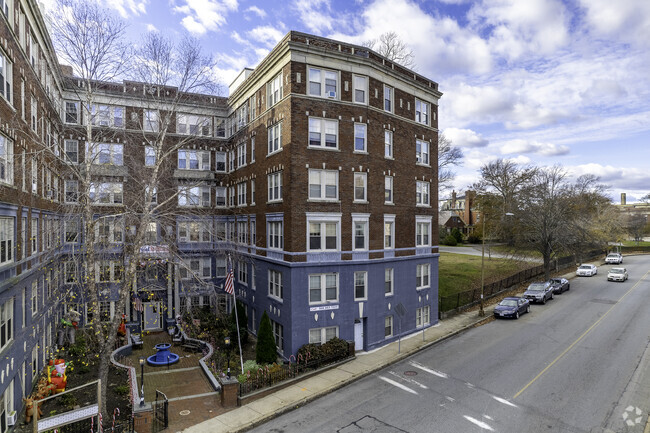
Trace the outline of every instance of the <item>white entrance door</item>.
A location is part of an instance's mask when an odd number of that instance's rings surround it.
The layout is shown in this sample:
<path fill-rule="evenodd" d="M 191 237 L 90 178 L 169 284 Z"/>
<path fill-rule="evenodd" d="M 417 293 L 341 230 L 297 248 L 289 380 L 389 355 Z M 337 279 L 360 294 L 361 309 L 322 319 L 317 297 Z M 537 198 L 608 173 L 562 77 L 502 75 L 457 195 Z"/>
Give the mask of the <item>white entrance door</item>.
<path fill-rule="evenodd" d="M 144 330 L 152 330 L 161 329 L 161 302 L 149 302 L 147 303 L 143 303 L 144 311 L 144 322 L 143 326 Z"/>
<path fill-rule="evenodd" d="M 355 322 L 354 325 L 354 335 L 355 347 L 355 351 L 362 351 L 363 349 L 364 336 L 363 333 L 363 322 Z"/>

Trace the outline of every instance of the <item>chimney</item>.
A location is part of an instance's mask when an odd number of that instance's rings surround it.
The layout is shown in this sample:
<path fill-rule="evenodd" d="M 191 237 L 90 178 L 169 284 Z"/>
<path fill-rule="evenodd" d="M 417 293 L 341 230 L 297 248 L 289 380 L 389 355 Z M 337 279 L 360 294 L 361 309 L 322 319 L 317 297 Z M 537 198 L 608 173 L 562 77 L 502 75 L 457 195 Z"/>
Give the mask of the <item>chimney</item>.
<path fill-rule="evenodd" d="M 455 209 L 456 207 L 456 199 L 457 195 L 455 191 L 456 190 L 452 190 L 451 203 L 451 209 Z"/>
<path fill-rule="evenodd" d="M 626 193 L 621 193 L 621 197 L 620 204 L 622 205 L 626 205 Z"/>

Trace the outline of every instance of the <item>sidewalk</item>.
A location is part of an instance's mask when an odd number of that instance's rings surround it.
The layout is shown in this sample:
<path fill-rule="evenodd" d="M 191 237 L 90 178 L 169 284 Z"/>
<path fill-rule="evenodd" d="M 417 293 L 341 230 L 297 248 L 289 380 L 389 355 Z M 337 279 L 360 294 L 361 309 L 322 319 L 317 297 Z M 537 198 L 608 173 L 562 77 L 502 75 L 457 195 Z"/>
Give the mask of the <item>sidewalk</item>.
<path fill-rule="evenodd" d="M 463 313 L 441 321 L 436 325 L 424 330 L 424 340 L 421 331 L 402 338 L 398 354 L 398 342 L 394 342 L 373 351 L 358 354 L 356 359 L 324 372 L 306 379 L 272 394 L 188 428 L 183 432 L 196 433 L 236 432 L 245 430 L 265 422 L 283 413 L 296 408 L 409 356 L 425 348 L 462 332 L 484 322 L 492 320 L 492 307 L 487 307 L 485 317 L 479 318 L 476 310 Z"/>

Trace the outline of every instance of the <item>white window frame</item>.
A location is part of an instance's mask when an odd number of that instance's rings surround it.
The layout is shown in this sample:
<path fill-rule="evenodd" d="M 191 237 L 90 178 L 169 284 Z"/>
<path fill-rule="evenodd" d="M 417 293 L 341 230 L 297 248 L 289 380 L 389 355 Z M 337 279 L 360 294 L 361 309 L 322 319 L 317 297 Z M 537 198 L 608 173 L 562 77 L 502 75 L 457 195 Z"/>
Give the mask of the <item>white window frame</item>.
<path fill-rule="evenodd" d="M 215 207 L 227 207 L 227 187 L 223 186 L 216 186 L 215 189 Z"/>
<path fill-rule="evenodd" d="M 227 171 L 227 153 L 222 151 L 216 151 L 215 154 L 215 172 L 224 173 L 228 172 Z"/>
<path fill-rule="evenodd" d="M 384 295 L 386 296 L 390 296 L 394 295 L 394 288 L 395 284 L 394 277 L 394 268 L 385 268 L 384 277 Z"/>
<path fill-rule="evenodd" d="M 283 97 L 283 86 L 282 73 L 280 73 L 277 75 L 267 83 L 267 107 L 270 108 L 279 102 Z"/>
<path fill-rule="evenodd" d="M 383 105 L 384 111 L 392 113 L 394 112 L 394 88 L 385 84 L 383 87 Z"/>
<path fill-rule="evenodd" d="M 416 139 L 416 163 L 419 165 L 430 166 L 430 143 L 424 140 Z"/>
<path fill-rule="evenodd" d="M 177 113 L 176 118 L 176 133 L 183 135 L 204 136 L 208 137 L 211 136 L 211 118 L 208 116 L 203 116 L 185 113 Z"/>
<path fill-rule="evenodd" d="M 120 143 L 108 143 L 96 142 L 90 143 L 86 142 L 86 156 L 92 165 L 105 165 L 122 166 L 124 163 L 124 145 Z"/>
<path fill-rule="evenodd" d="M 6 217 L 2 216 L 0 219 L 0 266 L 14 262 L 15 233 L 15 217 Z"/>
<path fill-rule="evenodd" d="M 13 186 L 14 180 L 14 142 L 1 133 L 0 136 L 0 183 L 7 184 Z"/>
<path fill-rule="evenodd" d="M 369 214 L 356 214 L 352 213 L 352 251 L 367 251 L 369 247 Z"/>
<path fill-rule="evenodd" d="M 89 188 L 90 202 L 94 205 L 123 205 L 123 182 L 98 182 L 96 183 L 91 183 Z M 102 197 L 106 197 L 109 201 L 101 201 Z"/>
<path fill-rule="evenodd" d="M 65 190 L 64 195 L 64 203 L 78 203 L 78 193 L 79 195 L 78 186 L 78 180 L 64 180 L 64 187 Z M 71 200 L 72 197 L 74 197 L 74 200 Z"/>
<path fill-rule="evenodd" d="M 307 71 L 308 76 L 307 85 L 307 94 L 310 96 L 340 100 L 340 76 L 338 71 L 330 70 L 308 66 Z M 332 85 L 331 80 L 335 79 L 334 90 L 332 90 Z M 318 91 L 316 91 L 315 85 L 318 85 Z"/>
<path fill-rule="evenodd" d="M 308 274 L 308 295 L 309 305 L 315 305 L 331 303 L 339 303 L 339 273 L 322 273 L 318 274 Z M 327 287 L 328 276 L 330 277 L 329 280 L 335 282 L 334 292 L 334 296 L 328 294 L 328 285 Z M 312 287 L 312 282 L 319 284 Z"/>
<path fill-rule="evenodd" d="M 322 149 L 339 150 L 339 125 L 338 120 L 313 117 L 309 117 L 308 122 L 308 148 L 317 149 Z M 328 145 L 332 141 L 327 139 L 330 137 L 334 134 L 334 146 Z"/>
<path fill-rule="evenodd" d="M 247 165 L 246 158 L 246 144 L 245 142 L 240 144 L 237 147 L 237 168 L 239 168 L 243 167 Z"/>
<path fill-rule="evenodd" d="M 177 167 L 179 170 L 208 171 L 210 170 L 210 151 L 204 150 L 183 149 L 179 149 L 177 155 Z M 193 168 L 194 163 L 196 164 Z"/>
<path fill-rule="evenodd" d="M 394 159 L 393 152 L 394 147 L 393 144 L 394 134 L 393 136 L 393 131 L 388 130 L 384 130 L 384 146 L 385 150 L 384 157 L 387 159 Z"/>
<path fill-rule="evenodd" d="M 416 225 L 415 230 L 416 236 L 415 243 L 416 247 L 424 247 L 431 246 L 432 216 L 416 216 Z"/>
<path fill-rule="evenodd" d="M 79 220 L 64 220 L 64 243 L 66 244 L 79 243 Z"/>
<path fill-rule="evenodd" d="M 368 139 L 367 124 L 363 123 L 354 123 L 354 141 L 353 145 L 354 153 L 367 153 L 367 143 Z"/>
<path fill-rule="evenodd" d="M 0 50 L 0 94 L 10 105 L 13 101 L 13 63 L 3 50 Z M 9 21 L 13 21 L 13 18 L 7 20 Z"/>
<path fill-rule="evenodd" d="M 424 181 L 416 181 L 416 206 L 430 207 L 430 182 Z"/>
<path fill-rule="evenodd" d="M 364 271 L 358 271 L 354 272 L 353 281 L 354 287 L 353 285 L 354 301 L 363 301 L 368 299 L 368 272 Z M 359 297 L 358 290 L 359 287 L 362 287 L 363 291 L 363 295 Z"/>
<path fill-rule="evenodd" d="M 309 344 L 321 345 L 333 338 L 339 338 L 339 326 L 331 326 L 329 327 L 313 328 L 309 329 Z M 328 338 L 328 334 L 331 336 Z"/>
<path fill-rule="evenodd" d="M 143 110 L 143 131 L 148 132 L 158 132 L 160 127 L 159 122 L 160 122 L 159 113 L 157 110 Z"/>
<path fill-rule="evenodd" d="M 312 201 L 339 201 L 339 174 L 338 170 L 309 169 L 308 176 L 308 198 Z M 334 197 L 328 197 L 328 186 L 330 187 L 334 186 L 336 193 Z M 315 191 L 315 186 L 319 185 L 319 196 L 312 195 Z M 327 184 L 327 182 L 335 179 L 335 185 Z M 317 179 L 319 183 L 311 183 Z"/>
<path fill-rule="evenodd" d="M 96 126 L 107 127 L 124 128 L 125 124 L 124 119 L 125 111 L 124 107 L 102 104 L 92 104 L 90 111 L 90 120 L 92 125 Z"/>
<path fill-rule="evenodd" d="M 283 250 L 284 246 L 283 231 L 283 220 L 273 219 L 275 220 L 267 220 L 267 248 L 274 250 Z"/>
<path fill-rule="evenodd" d="M 268 137 L 268 155 L 274 154 L 282 150 L 282 122 L 278 122 L 267 129 Z"/>
<path fill-rule="evenodd" d="M 384 330 L 385 338 L 389 338 L 393 337 L 394 331 L 393 321 L 393 317 L 394 316 L 390 315 L 385 317 Z"/>
<path fill-rule="evenodd" d="M 124 242 L 125 230 L 124 219 L 117 217 L 103 217 L 96 220 L 95 225 L 95 241 L 107 243 L 120 244 Z"/>
<path fill-rule="evenodd" d="M 79 164 L 79 144 L 78 140 L 64 140 L 64 144 L 65 152 L 66 162 L 73 164 Z"/>
<path fill-rule="evenodd" d="M 0 305 L 0 352 L 4 350 L 6 347 L 10 346 L 14 339 L 14 329 L 15 325 L 14 320 L 14 305 L 15 297 L 10 297 L 5 302 Z M 4 339 L 4 344 L 1 343 Z"/>
<path fill-rule="evenodd" d="M 281 301 L 283 300 L 283 291 L 282 276 L 282 272 L 272 269 L 268 269 L 268 296 L 274 299 Z"/>
<path fill-rule="evenodd" d="M 323 213 L 306 213 L 306 222 L 307 228 L 306 232 L 307 252 L 327 252 L 340 251 L 341 247 L 341 214 Z M 320 248 L 312 248 L 311 243 L 311 225 L 318 226 L 319 232 L 319 237 Z M 334 225 L 336 241 L 336 244 L 334 248 L 327 248 L 327 228 L 332 226 L 330 225 Z"/>
<path fill-rule="evenodd" d="M 416 289 L 419 290 L 431 287 L 430 286 L 431 272 L 431 267 L 430 263 L 426 263 L 422 264 L 416 264 Z"/>
<path fill-rule="evenodd" d="M 384 249 L 395 249 L 395 215 L 384 215 L 383 246 Z"/>
<path fill-rule="evenodd" d="M 69 124 L 80 124 L 79 118 L 80 114 L 80 105 L 79 101 L 70 101 L 66 100 L 64 103 L 64 114 L 63 112 L 64 119 L 64 123 Z"/>
<path fill-rule="evenodd" d="M 369 96 L 369 80 L 368 76 L 353 74 L 352 77 L 352 99 L 355 104 L 359 104 L 368 105 Z M 361 96 L 361 98 L 358 97 Z"/>
<path fill-rule="evenodd" d="M 188 280 L 196 278 L 203 280 L 204 279 L 208 279 L 212 277 L 211 264 L 211 257 L 197 257 L 185 258 L 179 268 L 179 276 L 181 280 Z"/>
<path fill-rule="evenodd" d="M 386 175 L 385 178 L 384 185 L 385 183 L 384 192 L 384 203 L 387 204 L 394 204 L 394 177 L 392 176 Z"/>
<path fill-rule="evenodd" d="M 156 162 L 156 155 L 155 148 L 152 146 L 146 146 L 144 147 L 145 155 L 145 166 L 150 167 L 155 166 Z"/>
<path fill-rule="evenodd" d="M 178 186 L 178 207 L 210 207 L 210 186 Z"/>
<path fill-rule="evenodd" d="M 428 306 L 418 307 L 416 310 L 416 328 L 420 328 L 422 327 L 430 324 L 430 306 L 426 305 Z"/>
<path fill-rule="evenodd" d="M 177 224 L 178 242 L 211 242 L 212 234 L 211 221 L 207 219 L 204 220 L 179 221 Z"/>
<path fill-rule="evenodd" d="M 415 101 L 415 122 L 428 126 L 430 121 L 430 105 L 429 103 L 416 98 Z"/>
<path fill-rule="evenodd" d="M 353 201 L 357 203 L 367 203 L 368 185 L 367 172 L 354 172 L 354 178 L 353 189 L 354 187 L 353 196 Z"/>
<path fill-rule="evenodd" d="M 238 264 L 237 268 L 238 272 L 238 281 L 240 284 L 248 286 L 248 267 L 246 262 L 244 261 L 239 261 Z"/>
<path fill-rule="evenodd" d="M 282 202 L 282 182 L 283 172 L 279 171 L 267 175 L 268 195 L 267 202 Z"/>

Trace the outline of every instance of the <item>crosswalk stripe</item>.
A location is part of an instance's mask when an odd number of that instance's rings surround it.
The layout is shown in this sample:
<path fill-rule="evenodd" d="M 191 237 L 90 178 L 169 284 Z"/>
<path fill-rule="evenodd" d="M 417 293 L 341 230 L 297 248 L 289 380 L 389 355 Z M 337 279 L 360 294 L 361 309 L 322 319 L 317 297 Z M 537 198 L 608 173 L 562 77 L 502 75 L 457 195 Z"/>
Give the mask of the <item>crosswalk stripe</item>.
<path fill-rule="evenodd" d="M 397 382 L 387 378 L 380 376 L 379 375 L 379 379 L 380 379 L 403 390 L 413 394 L 417 395 L 419 394 L 415 391 Z"/>

